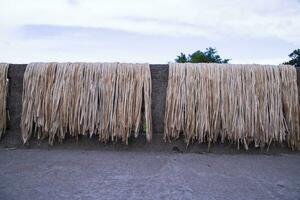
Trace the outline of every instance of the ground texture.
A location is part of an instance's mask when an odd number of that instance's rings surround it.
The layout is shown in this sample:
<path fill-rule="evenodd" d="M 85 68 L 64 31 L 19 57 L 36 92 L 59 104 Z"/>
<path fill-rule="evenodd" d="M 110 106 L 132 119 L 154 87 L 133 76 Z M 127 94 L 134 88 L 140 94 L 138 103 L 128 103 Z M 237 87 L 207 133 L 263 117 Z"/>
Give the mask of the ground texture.
<path fill-rule="evenodd" d="M 61 150 L 22 149 L 18 150 L 10 150 L 0 149 L 0 200 L 52 199 L 132 199 L 300 199 L 300 154 L 281 154 L 277 155 L 247 154 L 203 154 L 189 153 L 185 154 L 160 152 L 138 152 Z"/>

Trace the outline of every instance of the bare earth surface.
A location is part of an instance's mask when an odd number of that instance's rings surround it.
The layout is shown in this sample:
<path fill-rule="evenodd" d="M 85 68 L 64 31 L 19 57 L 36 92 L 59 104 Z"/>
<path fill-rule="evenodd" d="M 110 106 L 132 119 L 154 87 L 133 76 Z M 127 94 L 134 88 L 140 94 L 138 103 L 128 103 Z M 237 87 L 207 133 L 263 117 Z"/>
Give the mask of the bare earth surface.
<path fill-rule="evenodd" d="M 71 150 L 43 150 L 39 149 L 27 150 L 8 150 L 0 149 L 0 200 L 52 199 L 110 199 L 114 200 L 119 199 L 300 199 L 300 154 L 261 155 L 243 154 L 197 154 L 193 153 L 183 154 L 160 152 L 150 152 L 91 151 Z"/>

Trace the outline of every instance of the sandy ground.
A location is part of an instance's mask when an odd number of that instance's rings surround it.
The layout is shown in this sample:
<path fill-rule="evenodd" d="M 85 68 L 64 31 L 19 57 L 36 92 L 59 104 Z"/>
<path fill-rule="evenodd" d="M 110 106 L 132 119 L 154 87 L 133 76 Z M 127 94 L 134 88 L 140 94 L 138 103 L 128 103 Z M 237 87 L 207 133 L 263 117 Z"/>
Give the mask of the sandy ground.
<path fill-rule="evenodd" d="M 44 150 L 38 149 L 28 150 L 8 150 L 0 149 L 0 200 L 52 199 L 132 199 L 300 199 L 300 154 L 259 155 L 235 154 L 200 154 L 190 153 L 184 154 L 160 152 L 141 152 L 62 150 Z"/>

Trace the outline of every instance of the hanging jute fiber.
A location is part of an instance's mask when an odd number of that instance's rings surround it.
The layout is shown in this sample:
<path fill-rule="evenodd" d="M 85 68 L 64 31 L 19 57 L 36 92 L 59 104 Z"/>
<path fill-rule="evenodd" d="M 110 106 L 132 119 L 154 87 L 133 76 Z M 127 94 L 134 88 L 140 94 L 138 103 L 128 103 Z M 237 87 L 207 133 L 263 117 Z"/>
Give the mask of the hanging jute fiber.
<path fill-rule="evenodd" d="M 7 76 L 9 64 L 5 63 L 0 63 L 0 140 L 3 135 L 4 135 L 6 130 L 7 116 L 7 111 L 6 107 L 7 101 L 6 102 L 8 87 L 8 81 Z"/>
<path fill-rule="evenodd" d="M 287 142 L 288 146 L 293 149 L 299 144 L 300 137 L 299 132 L 299 104 L 298 99 L 297 76 L 295 67 L 286 65 L 273 66 L 269 65 L 243 65 L 221 64 L 182 64 L 176 63 L 170 65 L 166 102 L 164 140 L 168 141 L 179 138 L 180 134 L 183 134 L 188 145 L 196 141 L 200 143 L 207 142 L 209 146 L 219 140 L 223 142 L 226 140 L 237 145 L 238 149 L 242 144 L 246 150 L 251 142 L 257 147 L 269 147 L 272 142 L 282 143 Z"/>
<path fill-rule="evenodd" d="M 39 139 L 48 138 L 50 144 L 52 145 L 55 140 L 61 141 L 65 139 L 66 133 L 77 139 L 79 135 L 98 136 L 101 142 L 116 141 L 120 140 L 128 145 L 128 138 L 133 135 L 137 137 L 141 128 L 143 119 L 145 119 L 146 131 L 146 137 L 149 142 L 152 136 L 151 99 L 151 78 L 149 64 L 104 63 L 30 63 L 27 67 L 24 75 L 22 107 L 22 115 L 21 126 L 23 142 L 28 142 L 33 134 Z"/>

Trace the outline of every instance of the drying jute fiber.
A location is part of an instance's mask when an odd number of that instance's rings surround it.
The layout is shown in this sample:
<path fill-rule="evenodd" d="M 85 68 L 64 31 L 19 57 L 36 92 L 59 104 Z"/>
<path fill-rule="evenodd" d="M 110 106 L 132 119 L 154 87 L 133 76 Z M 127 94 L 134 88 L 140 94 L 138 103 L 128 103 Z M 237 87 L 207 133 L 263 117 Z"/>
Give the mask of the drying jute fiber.
<path fill-rule="evenodd" d="M 7 76 L 9 64 L 5 63 L 0 63 L 0 140 L 3 135 L 4 135 L 6 130 L 7 116 L 7 111 L 6 107 L 7 101 L 6 102 L 8 87 L 8 81 Z"/>
<path fill-rule="evenodd" d="M 204 143 L 208 143 L 208 148 L 214 143 L 218 141 L 222 142 L 227 141 L 236 145 L 238 149 L 242 146 L 247 150 L 250 144 L 259 148 L 269 147 L 272 142 L 281 143 L 287 143 L 290 148 L 295 149 L 299 143 L 299 107 L 296 69 L 292 66 L 284 65 L 275 66 L 267 65 L 243 65 L 221 64 L 213 64 L 209 63 L 205 64 L 182 64 L 176 63 L 170 65 L 166 102 L 164 140 L 169 142 L 173 139 L 177 139 L 182 133 L 188 145 L 195 142 Z"/>
<path fill-rule="evenodd" d="M 137 137 L 141 131 L 141 127 L 145 125 L 147 142 L 151 140 L 152 136 L 151 97 L 151 77 L 149 64 L 104 63 L 30 63 L 27 67 L 24 76 L 23 88 L 21 130 L 24 143 L 28 142 L 33 134 L 39 139 L 43 139 L 47 138 L 51 146 L 55 140 L 63 141 L 68 134 L 78 140 L 78 135 L 98 136 L 100 141 L 105 143 L 109 141 L 121 141 L 128 144 L 128 138 L 132 136 Z"/>

